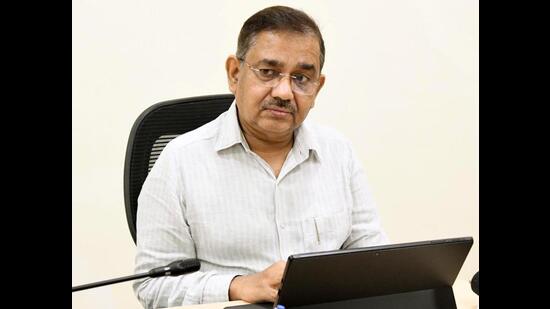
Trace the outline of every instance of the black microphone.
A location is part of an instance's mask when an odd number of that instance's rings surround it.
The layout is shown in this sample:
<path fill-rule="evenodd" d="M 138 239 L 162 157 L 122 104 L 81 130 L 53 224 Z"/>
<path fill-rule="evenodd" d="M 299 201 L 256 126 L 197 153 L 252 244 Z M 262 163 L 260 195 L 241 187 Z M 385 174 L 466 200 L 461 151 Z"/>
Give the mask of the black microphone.
<path fill-rule="evenodd" d="M 95 287 L 137 279 L 147 277 L 176 276 L 197 271 L 200 269 L 200 261 L 197 259 L 192 258 L 192 259 L 181 260 L 175 261 L 167 265 L 162 267 L 158 267 L 153 269 L 148 272 L 129 276 L 112 279 L 98 282 L 72 287 L 72 292 L 78 291 Z"/>
<path fill-rule="evenodd" d="M 470 282 L 473 292 L 479 295 L 479 270 L 472 278 Z"/>

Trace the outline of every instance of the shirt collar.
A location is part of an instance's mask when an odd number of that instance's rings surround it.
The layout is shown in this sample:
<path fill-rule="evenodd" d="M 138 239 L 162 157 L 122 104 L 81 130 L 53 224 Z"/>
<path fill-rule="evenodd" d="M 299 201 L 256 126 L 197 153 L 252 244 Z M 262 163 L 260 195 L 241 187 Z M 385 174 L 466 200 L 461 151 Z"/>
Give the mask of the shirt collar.
<path fill-rule="evenodd" d="M 320 149 L 318 142 L 318 137 L 310 127 L 306 120 L 294 131 L 294 144 L 293 148 L 299 151 L 301 156 L 309 156 L 310 150 L 316 156 L 318 160 L 321 160 Z"/>
<path fill-rule="evenodd" d="M 238 119 L 236 104 L 235 99 L 227 111 L 225 113 L 225 117 L 221 121 L 218 132 L 215 146 L 215 150 L 218 151 L 229 148 L 237 144 L 242 144 L 244 148 L 248 151 L 250 151 L 249 147 L 241 131 Z"/>
<path fill-rule="evenodd" d="M 229 148 L 237 144 L 241 144 L 246 151 L 251 151 L 242 132 L 239 124 L 236 103 L 234 100 L 230 107 L 221 121 L 218 132 L 215 146 L 215 150 L 218 151 Z M 320 160 L 319 147 L 317 137 L 309 126 L 305 122 L 293 132 L 295 138 L 293 148 L 299 152 L 301 156 L 308 156 L 310 149 L 314 153 L 318 160 Z"/>

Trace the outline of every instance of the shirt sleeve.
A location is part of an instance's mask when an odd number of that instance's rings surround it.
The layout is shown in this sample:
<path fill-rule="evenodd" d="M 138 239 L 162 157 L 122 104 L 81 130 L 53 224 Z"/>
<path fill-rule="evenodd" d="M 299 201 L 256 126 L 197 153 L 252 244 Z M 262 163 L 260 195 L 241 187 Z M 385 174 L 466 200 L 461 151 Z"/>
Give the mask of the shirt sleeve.
<path fill-rule="evenodd" d="M 138 199 L 138 204 L 136 228 L 137 248 L 135 264 L 135 273 L 144 273 L 153 268 L 166 265 L 176 260 L 191 258 L 196 258 L 195 246 L 185 216 L 184 199 L 177 158 L 168 144 L 159 157 L 144 183 Z M 172 277 L 168 276 L 138 280 L 134 282 L 133 289 L 139 301 L 144 308 L 172 307 L 181 305 L 228 301 L 228 291 L 231 280 L 238 274 L 224 273 L 219 273 L 215 271 L 204 271 L 201 265 L 201 270 L 189 274 Z"/>
<path fill-rule="evenodd" d="M 350 235 L 343 244 L 342 248 L 354 248 L 371 246 L 388 244 L 389 242 L 387 235 L 382 229 L 381 222 L 375 202 L 367 180 L 366 174 L 359 161 L 350 144 L 348 144 L 349 154 L 350 188 L 352 199 L 352 226 Z"/>

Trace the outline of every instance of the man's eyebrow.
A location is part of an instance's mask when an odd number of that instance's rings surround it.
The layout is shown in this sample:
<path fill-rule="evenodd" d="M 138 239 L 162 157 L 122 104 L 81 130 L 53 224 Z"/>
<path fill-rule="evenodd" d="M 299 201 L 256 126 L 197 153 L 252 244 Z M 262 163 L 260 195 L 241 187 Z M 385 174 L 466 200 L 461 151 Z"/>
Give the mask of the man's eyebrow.
<path fill-rule="evenodd" d="M 316 69 L 314 64 L 306 63 L 300 63 L 299 62 L 298 67 L 304 70 L 306 70 L 316 72 Z"/>
<path fill-rule="evenodd" d="M 260 64 L 265 64 L 272 67 L 284 67 L 286 63 L 273 59 L 264 58 L 257 63 Z M 307 71 L 311 71 L 315 73 L 317 72 L 317 71 L 314 64 L 301 62 L 297 64 L 297 67 L 303 70 Z"/>
<path fill-rule="evenodd" d="M 265 64 L 274 67 L 283 67 L 284 65 L 284 63 L 277 60 L 264 58 L 257 63 L 260 64 Z"/>

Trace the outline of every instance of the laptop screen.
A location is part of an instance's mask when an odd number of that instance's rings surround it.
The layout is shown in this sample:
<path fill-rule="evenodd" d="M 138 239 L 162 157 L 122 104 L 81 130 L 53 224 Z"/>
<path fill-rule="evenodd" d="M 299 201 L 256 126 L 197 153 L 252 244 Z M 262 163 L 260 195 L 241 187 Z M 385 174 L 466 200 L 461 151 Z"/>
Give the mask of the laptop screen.
<path fill-rule="evenodd" d="M 452 287 L 473 243 L 473 239 L 469 237 L 462 237 L 368 247 L 291 255 L 288 259 L 277 301 L 275 305 L 280 304 L 288 307 L 345 300 L 447 287 Z"/>

